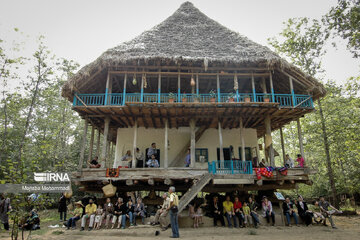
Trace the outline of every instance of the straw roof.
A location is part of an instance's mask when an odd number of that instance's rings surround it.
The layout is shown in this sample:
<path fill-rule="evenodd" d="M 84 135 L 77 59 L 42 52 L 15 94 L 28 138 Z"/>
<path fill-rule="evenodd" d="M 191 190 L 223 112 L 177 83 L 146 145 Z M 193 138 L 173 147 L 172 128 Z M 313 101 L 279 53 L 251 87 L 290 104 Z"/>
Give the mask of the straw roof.
<path fill-rule="evenodd" d="M 205 15 L 190 2 L 184 2 L 176 12 L 161 23 L 130 41 L 121 44 L 104 52 L 99 58 L 84 67 L 67 82 L 65 84 L 63 88 L 63 95 L 69 97 L 72 95 L 73 87 L 80 83 L 84 84 L 90 76 L 108 67 L 114 67 L 128 64 L 141 66 L 150 64 L 155 65 L 161 63 L 162 65 L 185 66 L 191 64 L 193 66 L 223 66 L 227 65 L 240 66 L 259 66 L 271 69 L 286 69 L 290 72 L 294 72 L 298 75 L 311 82 L 318 95 L 322 95 L 325 91 L 320 83 L 305 74 L 272 51 L 269 48 L 256 43 L 236 32 L 232 31 L 215 21 Z"/>

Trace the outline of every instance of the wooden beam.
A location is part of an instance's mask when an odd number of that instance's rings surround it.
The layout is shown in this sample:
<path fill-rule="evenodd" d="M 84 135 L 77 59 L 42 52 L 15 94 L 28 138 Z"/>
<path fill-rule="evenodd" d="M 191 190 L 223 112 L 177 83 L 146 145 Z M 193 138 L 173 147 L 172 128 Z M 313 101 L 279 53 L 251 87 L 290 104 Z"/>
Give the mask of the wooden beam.
<path fill-rule="evenodd" d="M 138 121 L 139 120 L 135 119 L 134 130 L 133 144 L 132 161 L 132 168 L 136 168 L 136 155 L 137 135 L 138 125 Z"/>

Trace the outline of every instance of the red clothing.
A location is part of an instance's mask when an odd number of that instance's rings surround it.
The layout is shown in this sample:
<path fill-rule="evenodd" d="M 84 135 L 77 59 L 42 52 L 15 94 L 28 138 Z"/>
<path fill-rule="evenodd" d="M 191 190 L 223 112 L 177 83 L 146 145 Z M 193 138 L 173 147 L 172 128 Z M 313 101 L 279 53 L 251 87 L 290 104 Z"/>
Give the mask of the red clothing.
<path fill-rule="evenodd" d="M 242 208 L 242 204 L 239 200 L 237 203 L 235 201 L 233 204 L 234 211 L 238 210 L 236 209 L 241 209 Z"/>
<path fill-rule="evenodd" d="M 300 157 L 295 160 L 299 163 L 299 166 L 303 168 L 305 163 L 305 161 L 303 157 Z"/>

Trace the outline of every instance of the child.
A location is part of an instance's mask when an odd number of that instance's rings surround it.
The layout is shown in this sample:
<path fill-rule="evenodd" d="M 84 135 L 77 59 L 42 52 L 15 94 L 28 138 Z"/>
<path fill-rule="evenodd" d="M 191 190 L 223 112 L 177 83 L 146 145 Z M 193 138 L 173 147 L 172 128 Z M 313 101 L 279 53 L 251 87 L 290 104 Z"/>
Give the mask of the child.
<path fill-rule="evenodd" d="M 197 228 L 199 224 L 203 224 L 203 217 L 202 219 L 203 215 L 202 208 L 200 208 L 204 205 L 202 203 L 201 205 L 195 204 L 195 209 L 194 207 L 195 212 L 195 216 L 197 219 Z"/>
<path fill-rule="evenodd" d="M 102 221 L 102 217 L 103 211 L 102 207 L 99 203 L 97 210 L 96 209 L 95 224 L 94 229 L 98 229 L 96 230 L 100 229 Z"/>
<path fill-rule="evenodd" d="M 252 218 L 250 214 L 251 212 L 250 208 L 245 201 L 243 204 L 243 210 L 245 222 L 244 221 L 245 225 L 246 228 L 247 223 L 249 223 L 249 227 L 252 223 Z"/>

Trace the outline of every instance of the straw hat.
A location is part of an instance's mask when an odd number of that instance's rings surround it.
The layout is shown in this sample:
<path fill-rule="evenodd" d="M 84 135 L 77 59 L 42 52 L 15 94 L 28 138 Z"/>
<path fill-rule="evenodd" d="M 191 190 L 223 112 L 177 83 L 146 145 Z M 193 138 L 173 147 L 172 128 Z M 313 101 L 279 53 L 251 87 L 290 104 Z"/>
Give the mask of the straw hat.
<path fill-rule="evenodd" d="M 75 202 L 75 205 L 81 205 L 83 207 L 82 201 L 77 201 L 79 202 Z"/>

